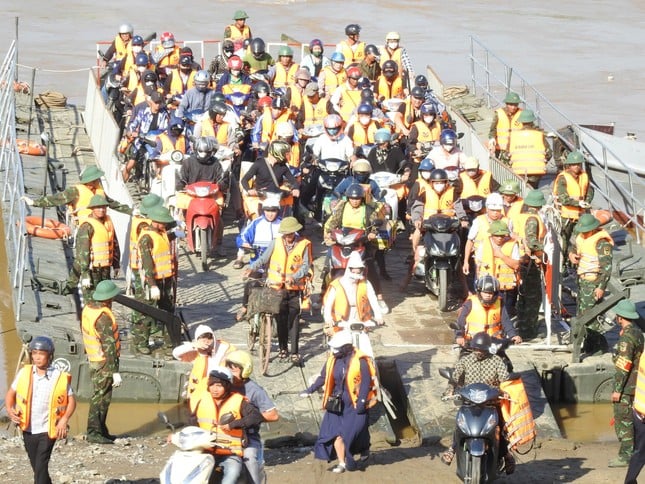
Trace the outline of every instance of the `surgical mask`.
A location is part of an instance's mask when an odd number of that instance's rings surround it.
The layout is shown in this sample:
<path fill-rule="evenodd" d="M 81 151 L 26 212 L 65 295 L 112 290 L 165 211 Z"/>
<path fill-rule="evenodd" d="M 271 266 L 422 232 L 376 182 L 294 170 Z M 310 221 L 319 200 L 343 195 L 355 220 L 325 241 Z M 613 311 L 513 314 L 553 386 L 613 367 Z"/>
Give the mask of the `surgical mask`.
<path fill-rule="evenodd" d="M 425 180 L 429 180 L 430 178 L 431 172 L 427 171 L 422 171 L 421 173 L 421 177 Z"/>
<path fill-rule="evenodd" d="M 137 71 L 140 73 L 142 73 L 146 70 L 146 66 L 137 66 Z"/>
<path fill-rule="evenodd" d="M 197 154 L 197 158 L 201 160 L 206 160 L 208 157 L 209 159 L 209 152 L 198 151 Z"/>
<path fill-rule="evenodd" d="M 232 76 L 237 77 L 240 75 L 241 71 L 239 70 L 231 70 L 230 73 Z"/>
<path fill-rule="evenodd" d="M 429 116 L 424 116 L 423 119 L 426 124 L 430 124 L 434 121 L 435 117 L 436 116 L 431 115 Z"/>
<path fill-rule="evenodd" d="M 370 123 L 371 119 L 372 118 L 368 115 L 360 115 L 359 117 L 359 121 L 361 125 L 366 126 Z"/>
<path fill-rule="evenodd" d="M 368 173 L 364 173 L 360 172 L 362 173 L 355 173 L 354 176 L 359 183 L 365 183 L 368 181 L 370 174 Z"/>
<path fill-rule="evenodd" d="M 397 41 L 389 41 L 387 44 L 388 48 L 393 49 L 393 50 L 397 48 L 398 48 L 399 42 Z"/>
<path fill-rule="evenodd" d="M 434 182 L 433 187 L 436 192 L 442 192 L 445 188 L 446 184 L 444 183 L 435 183 Z"/>
<path fill-rule="evenodd" d="M 227 57 L 227 58 L 232 56 L 234 51 L 229 51 L 225 50 L 224 53 L 225 57 Z"/>
<path fill-rule="evenodd" d="M 450 152 L 454 149 L 454 145 L 452 144 L 443 144 L 442 146 L 446 151 Z"/>
<path fill-rule="evenodd" d="M 364 275 L 361 271 L 361 273 L 355 273 L 350 271 L 350 272 L 348 275 L 350 278 L 356 281 L 359 281 L 364 279 Z"/>
<path fill-rule="evenodd" d="M 257 96 L 259 100 L 260 99 L 261 99 L 268 95 L 267 93 L 263 92 L 258 92 Z"/>
<path fill-rule="evenodd" d="M 142 50 L 142 46 L 133 46 L 132 49 L 133 53 L 136 54 L 140 53 Z"/>

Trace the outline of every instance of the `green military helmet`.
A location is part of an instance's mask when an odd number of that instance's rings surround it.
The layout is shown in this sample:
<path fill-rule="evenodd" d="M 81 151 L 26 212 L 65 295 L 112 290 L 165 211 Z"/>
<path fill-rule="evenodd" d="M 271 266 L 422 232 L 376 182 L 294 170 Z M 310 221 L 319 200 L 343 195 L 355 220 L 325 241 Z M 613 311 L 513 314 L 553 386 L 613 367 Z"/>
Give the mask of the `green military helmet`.
<path fill-rule="evenodd" d="M 104 207 L 109 205 L 108 201 L 107 200 L 103 195 L 96 194 L 91 197 L 91 198 L 87 207 L 88 208 Z"/>
<path fill-rule="evenodd" d="M 510 179 L 503 182 L 498 190 L 499 193 L 507 195 L 519 195 L 520 191 L 520 186 L 518 180 Z"/>
<path fill-rule="evenodd" d="M 518 117 L 518 122 L 523 123 L 533 123 L 537 120 L 536 119 L 534 112 L 531 110 L 526 109 L 521 111 L 519 116 Z"/>
<path fill-rule="evenodd" d="M 499 220 L 493 221 L 490 225 L 488 232 L 490 235 L 499 236 L 510 235 L 510 231 L 506 222 Z"/>
<path fill-rule="evenodd" d="M 170 212 L 167 208 L 160 205 L 158 205 L 153 207 L 149 210 L 147 215 L 149 219 L 155 222 L 160 223 L 167 224 L 175 222 L 175 221 Z"/>
<path fill-rule="evenodd" d="M 575 231 L 578 233 L 585 233 L 593 230 L 599 227 L 601 222 L 592 215 L 586 213 L 581 215 L 576 226 Z"/>
<path fill-rule="evenodd" d="M 147 217 L 150 210 L 155 207 L 163 204 L 163 199 L 159 196 L 155 194 L 151 193 L 144 197 L 141 201 L 140 207 L 139 209 L 141 214 Z"/>
<path fill-rule="evenodd" d="M 303 228 L 303 227 L 298 221 L 295 217 L 286 217 L 280 222 L 279 229 L 279 233 L 284 234 L 289 234 L 297 232 Z"/>
<path fill-rule="evenodd" d="M 529 191 L 524 199 L 524 204 L 531 207 L 541 207 L 546 204 L 546 200 L 542 191 L 535 189 L 530 191 Z"/>
<path fill-rule="evenodd" d="M 235 20 L 245 19 L 249 18 L 248 14 L 243 10 L 236 10 L 234 14 L 232 19 Z"/>
<path fill-rule="evenodd" d="M 289 57 L 293 57 L 294 53 L 292 48 L 286 45 L 282 46 L 281 46 L 278 52 L 278 57 L 286 56 Z"/>
<path fill-rule="evenodd" d="M 86 167 L 80 175 L 80 179 L 79 180 L 81 184 L 86 184 L 99 179 L 106 174 L 95 165 L 91 165 Z"/>
<path fill-rule="evenodd" d="M 632 320 L 636 320 L 640 318 L 639 314 L 636 310 L 636 305 L 631 301 L 626 299 L 620 301 L 614 308 L 615 314 L 624 318 Z"/>
<path fill-rule="evenodd" d="M 118 288 L 112 280 L 104 280 L 99 282 L 95 290 L 92 295 L 93 300 L 98 301 L 104 301 L 112 299 L 122 291 Z"/>
<path fill-rule="evenodd" d="M 506 96 L 504 100 L 504 103 L 509 104 L 519 104 L 521 101 L 519 96 L 516 92 L 509 91 Z"/>
<path fill-rule="evenodd" d="M 573 151 L 568 154 L 563 164 L 566 165 L 570 165 L 581 164 L 585 162 L 584 157 L 580 151 Z"/>

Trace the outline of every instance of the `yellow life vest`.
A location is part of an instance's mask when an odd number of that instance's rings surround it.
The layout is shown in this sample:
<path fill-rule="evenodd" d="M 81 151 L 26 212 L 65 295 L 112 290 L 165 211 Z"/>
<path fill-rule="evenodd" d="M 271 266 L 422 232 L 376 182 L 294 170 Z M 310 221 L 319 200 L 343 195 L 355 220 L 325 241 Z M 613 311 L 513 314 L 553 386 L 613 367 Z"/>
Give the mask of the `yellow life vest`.
<path fill-rule="evenodd" d="M 339 43 L 340 51 L 344 55 L 345 59 L 344 67 L 346 68 L 350 65 L 356 63 L 360 63 L 364 59 L 365 55 L 364 51 L 365 49 L 365 42 L 360 41 L 352 46 L 350 46 L 346 39 Z"/>
<path fill-rule="evenodd" d="M 641 416 L 645 415 L 645 358 L 641 357 L 639 364 L 634 397 L 633 404 L 633 409 L 638 412 Z"/>
<path fill-rule="evenodd" d="M 66 372 L 59 372 L 49 400 L 48 431 L 48 435 L 50 439 L 56 439 L 57 434 L 56 427 L 57 422 L 66 412 L 69 400 L 67 390 L 68 386 L 71 382 L 71 375 Z M 19 427 L 23 432 L 30 428 L 31 420 L 31 412 L 33 393 L 33 387 L 32 383 L 33 375 L 33 365 L 25 365 L 21 370 L 17 383 L 16 392 L 16 410 L 20 417 L 20 422 Z"/>
<path fill-rule="evenodd" d="M 390 84 L 385 77 L 386 76 L 381 76 L 378 81 L 377 86 L 377 97 L 386 99 L 397 98 L 403 98 L 404 93 L 403 86 L 403 82 L 400 76 L 396 77 Z M 409 127 L 409 123 L 408 125 L 405 127 Z"/>
<path fill-rule="evenodd" d="M 339 279 L 334 279 L 329 286 L 335 288 L 335 295 L 334 304 L 332 308 L 332 318 L 334 322 L 347 321 L 350 314 L 350 307 L 347 295 Z M 366 281 L 362 280 L 356 284 L 356 307 L 358 319 L 363 322 L 370 320 L 373 314 L 367 293 L 367 285 Z M 325 299 L 326 299 L 329 292 L 325 292 Z"/>
<path fill-rule="evenodd" d="M 225 96 L 230 95 L 236 93 L 249 94 L 251 91 L 251 85 L 245 83 L 239 82 L 241 83 L 229 83 L 222 86 L 222 92 Z"/>
<path fill-rule="evenodd" d="M 102 346 L 99 334 L 96 329 L 96 323 L 101 315 L 106 314 L 110 319 L 113 336 L 116 342 L 116 356 L 119 357 L 120 353 L 120 345 L 119 330 L 113 314 L 110 308 L 104 307 L 92 307 L 89 305 L 85 305 L 82 312 L 82 322 L 81 326 L 85 350 L 90 362 L 104 362 L 106 359 Z"/>
<path fill-rule="evenodd" d="M 230 30 L 230 35 L 229 40 L 233 41 L 234 47 L 236 51 L 242 48 L 245 39 L 251 38 L 251 32 L 249 27 L 245 24 L 241 31 L 236 24 L 227 25 Z"/>
<path fill-rule="evenodd" d="M 161 133 L 158 137 L 162 144 L 161 152 L 164 153 L 171 152 L 176 150 L 186 153 L 186 139 L 184 135 L 177 137 L 174 143 L 170 138 L 167 133 Z"/>
<path fill-rule="evenodd" d="M 119 34 L 117 34 L 114 39 L 115 53 L 115 59 L 120 60 L 124 58 L 129 54 L 132 54 L 131 36 L 127 43 L 123 41 Z"/>
<path fill-rule="evenodd" d="M 440 195 L 431 187 L 425 190 L 425 202 L 424 206 L 423 219 L 427 219 L 432 215 L 440 213 L 450 216 L 455 216 L 454 203 L 454 187 L 449 187 Z"/>
<path fill-rule="evenodd" d="M 264 110 L 262 120 L 262 126 L 261 141 L 264 143 L 268 143 L 273 140 L 275 127 L 282 122 L 288 122 L 290 118 L 290 111 L 288 110 L 281 114 L 278 118 L 274 120 L 272 116 L 270 107 L 265 107 Z"/>
<path fill-rule="evenodd" d="M 106 215 L 104 223 L 90 216 L 85 219 L 83 223 L 88 223 L 92 226 L 93 230 L 90 247 L 90 267 L 95 268 L 110 267 L 112 264 L 114 245 L 114 228 L 111 219 Z"/>
<path fill-rule="evenodd" d="M 159 280 L 171 277 L 175 274 L 174 265 L 170 243 L 166 232 L 160 233 L 151 227 L 145 227 L 141 232 L 138 240 L 139 250 L 141 250 L 140 246 L 142 238 L 147 235 L 152 239 L 153 245 L 151 253 L 154 265 L 154 279 Z"/>
<path fill-rule="evenodd" d="M 360 205 L 357 209 L 354 209 L 348 202 L 344 202 L 342 208 L 343 211 L 341 221 L 341 226 L 343 227 L 362 230 L 366 228 L 366 205 L 364 204 Z"/>
<path fill-rule="evenodd" d="M 512 202 L 510 206 L 504 206 L 505 217 L 510 220 L 517 216 L 517 215 L 521 213 L 522 207 L 524 203 L 523 199 L 518 197 L 515 201 Z"/>
<path fill-rule="evenodd" d="M 378 124 L 373 120 L 366 126 L 362 125 L 361 123 L 357 121 L 353 123 L 352 127 L 353 127 L 352 139 L 354 146 L 358 147 L 367 144 L 375 144 L 374 136 L 376 132 L 379 128 Z"/>
<path fill-rule="evenodd" d="M 371 385 L 370 389 L 366 398 L 366 408 L 370 408 L 376 405 L 378 401 L 377 396 L 377 379 L 375 367 L 370 357 L 356 348 L 349 362 L 345 379 L 347 389 L 353 405 L 355 408 L 358 399 L 360 387 L 362 379 L 360 369 L 360 360 L 364 359 L 368 366 L 370 375 Z M 335 386 L 335 381 L 333 373 L 334 364 L 337 359 L 331 354 L 326 363 L 326 370 L 323 400 L 323 410 L 325 407 L 328 399 Z"/>
<path fill-rule="evenodd" d="M 68 208 L 79 219 L 79 223 L 92 213 L 92 209 L 87 208 L 93 195 L 100 195 L 105 197 L 105 193 L 102 187 L 99 186 L 94 192 L 87 185 L 79 183 L 75 186 L 78 192 L 78 197 L 75 202 L 69 203 Z"/>
<path fill-rule="evenodd" d="M 299 68 L 299 64 L 293 63 L 287 68 L 279 62 L 275 64 L 275 76 L 273 80 L 273 84 L 274 88 L 287 87 L 295 84 L 295 76 L 296 72 Z"/>
<path fill-rule="evenodd" d="M 517 273 L 500 258 L 494 256 L 492 246 L 492 242 L 490 238 L 483 241 L 481 256 L 481 260 L 477 261 L 477 277 L 481 277 L 485 274 L 490 274 L 499 280 L 500 290 L 509 290 L 514 289 L 517 285 Z M 508 257 L 512 257 L 512 253 L 517 243 L 517 242 L 511 239 L 501 245 L 501 252 Z"/>
<path fill-rule="evenodd" d="M 209 359 L 208 355 L 198 354 L 193 363 L 187 384 L 187 397 L 191 413 L 194 413 L 200 395 L 207 390 Z M 217 349 L 215 355 L 211 358 L 213 365 L 223 365 L 225 356 L 236 348 L 223 340 L 216 340 Z"/>
<path fill-rule="evenodd" d="M 299 110 L 303 108 L 303 101 L 306 97 L 303 92 L 295 85 L 288 88 L 290 104 L 290 108 L 296 108 Z"/>
<path fill-rule="evenodd" d="M 546 228 L 539 214 L 533 213 L 518 213 L 510 217 L 509 217 L 512 223 L 513 231 L 520 244 L 521 254 L 529 253 L 528 247 L 526 243 L 526 225 L 530 217 L 531 218 L 535 218 L 538 223 L 538 230 L 537 237 L 540 242 L 543 242 L 546 235 Z"/>
<path fill-rule="evenodd" d="M 418 135 L 417 142 L 424 143 L 435 142 L 439 140 L 441 132 L 441 126 L 434 120 L 429 127 L 422 119 L 411 124 L 417 127 Z"/>
<path fill-rule="evenodd" d="M 149 226 L 151 223 L 150 219 L 140 216 L 133 216 L 131 220 L 129 243 L 129 258 L 130 266 L 133 271 L 139 270 L 140 266 L 140 259 L 138 253 L 138 241 L 140 233 L 145 226 Z"/>
<path fill-rule="evenodd" d="M 214 453 L 217 455 L 235 455 L 242 456 L 245 444 L 244 439 L 244 429 L 240 428 L 232 429 L 227 429 L 221 428 L 218 424 L 220 416 L 229 413 L 233 414 L 234 420 L 238 420 L 242 417 L 241 410 L 242 402 L 246 399 L 240 394 L 232 391 L 223 402 L 218 407 L 209 392 L 205 391 L 201 395 L 199 400 L 196 405 L 196 415 L 198 426 L 203 429 L 210 431 L 216 435 Z"/>
<path fill-rule="evenodd" d="M 490 222 L 486 214 L 478 215 L 475 220 L 478 220 L 478 231 L 473 241 L 473 249 L 477 250 L 479 246 L 485 239 L 489 237 L 488 231 L 490 227 Z M 503 217 L 499 220 L 506 222 L 508 225 L 508 221 L 507 217 Z"/>
<path fill-rule="evenodd" d="M 333 92 L 336 88 L 346 82 L 347 78 L 346 70 L 342 69 L 339 73 L 334 71 L 331 66 L 327 66 L 322 69 L 325 74 L 324 79 L 324 89 L 325 93 L 329 93 Z"/>
<path fill-rule="evenodd" d="M 275 241 L 274 249 L 269 261 L 269 265 L 267 273 L 267 285 L 279 288 L 285 288 L 288 290 L 303 290 L 305 287 L 305 278 L 295 280 L 293 285 L 286 283 L 286 279 L 293 278 L 293 275 L 299 271 L 303 264 L 305 251 L 311 251 L 311 244 L 309 240 L 305 239 L 299 240 L 290 252 L 287 252 L 283 237 L 278 237 Z"/>
<path fill-rule="evenodd" d="M 490 189 L 492 176 L 491 172 L 484 172 L 477 183 L 467 173 L 463 172 L 459 174 L 463 186 L 461 196 L 462 200 L 471 196 L 478 195 L 485 197 L 492 192 Z"/>
<path fill-rule="evenodd" d="M 201 137 L 213 137 L 217 139 L 219 145 L 227 146 L 228 143 L 230 124 L 226 122 L 224 122 L 218 125 L 216 131 L 213 122 L 209 116 L 201 120 Z"/>
<path fill-rule="evenodd" d="M 520 445 L 533 441 L 536 437 L 536 429 L 528 397 L 521 377 L 516 379 L 501 382 L 500 386 L 500 390 L 508 394 L 509 398 L 500 400 L 501 411 L 504 423 L 504 429 L 509 449 L 515 449 Z"/>
<path fill-rule="evenodd" d="M 324 119 L 327 114 L 327 98 L 321 98 L 315 106 L 311 102 L 307 96 L 304 96 L 302 101 L 305 112 L 304 121 L 304 127 L 306 128 L 313 125 L 322 125 Z"/>
<path fill-rule="evenodd" d="M 341 89 L 340 106 L 340 111 L 339 113 L 341 117 L 345 122 L 349 121 L 352 114 L 357 108 L 361 101 L 361 89 L 348 89 L 346 84 L 338 88 Z"/>
<path fill-rule="evenodd" d="M 392 52 L 386 47 L 381 50 L 380 63 L 382 68 L 385 62 L 389 60 L 393 60 L 397 64 L 400 75 L 403 73 L 402 58 L 402 48 L 398 47 Z"/>
<path fill-rule="evenodd" d="M 157 62 L 156 66 L 159 68 L 170 67 L 174 67 L 179 64 L 180 56 L 180 49 L 176 44 L 172 51 Z M 159 52 L 160 53 L 165 51 L 165 49 L 162 45 L 158 45 L 155 49 L 155 53 Z"/>
<path fill-rule="evenodd" d="M 598 242 L 604 239 L 608 241 L 613 247 L 614 243 L 613 240 L 609 234 L 604 230 L 600 230 L 587 238 L 583 238 L 583 233 L 578 235 L 575 242 L 576 244 L 577 253 L 580 257 L 578 264 L 577 273 L 578 275 L 583 276 L 586 274 L 598 274 L 600 271 L 600 258 L 597 249 Z"/>
<path fill-rule="evenodd" d="M 288 160 L 288 164 L 296 168 L 299 168 L 300 164 L 300 145 L 297 143 L 293 143 L 291 146 L 291 155 L 289 159 Z"/>
<path fill-rule="evenodd" d="M 557 202 L 557 195 L 556 191 L 560 178 L 564 178 L 566 182 L 566 187 L 569 197 L 575 200 L 581 201 L 585 200 L 589 185 L 589 178 L 586 172 L 581 173 L 577 179 L 572 175 L 566 171 L 558 174 L 553 186 L 553 194 Z M 561 216 L 569 219 L 578 220 L 581 214 L 584 213 L 584 209 L 578 206 L 570 206 L 559 203 L 556 205 L 560 208 Z"/>
<path fill-rule="evenodd" d="M 496 150 L 508 151 L 512 132 L 522 130 L 522 124 L 517 121 L 521 112 L 520 108 L 510 119 L 504 108 L 500 108 L 496 110 L 498 117 L 498 121 L 496 127 Z"/>
<path fill-rule="evenodd" d="M 503 334 L 503 328 L 501 322 L 501 301 L 499 297 L 490 307 L 484 307 L 476 294 L 468 297 L 472 304 L 471 312 L 466 316 L 465 339 L 471 339 L 476 333 L 484 331 L 492 336 L 499 337 Z"/>
<path fill-rule="evenodd" d="M 522 129 L 513 132 L 511 137 L 509 150 L 511 162 L 511 167 L 514 173 L 519 176 L 544 175 L 546 172 L 546 161 L 545 157 L 546 147 L 544 143 L 544 135 L 542 131 L 535 129 Z"/>
<path fill-rule="evenodd" d="M 192 69 L 185 80 L 184 79 L 179 68 L 175 68 L 172 72 L 171 77 L 171 85 L 170 83 L 169 93 L 173 95 L 180 95 L 185 93 L 190 88 L 194 87 L 194 78 L 197 72 Z"/>

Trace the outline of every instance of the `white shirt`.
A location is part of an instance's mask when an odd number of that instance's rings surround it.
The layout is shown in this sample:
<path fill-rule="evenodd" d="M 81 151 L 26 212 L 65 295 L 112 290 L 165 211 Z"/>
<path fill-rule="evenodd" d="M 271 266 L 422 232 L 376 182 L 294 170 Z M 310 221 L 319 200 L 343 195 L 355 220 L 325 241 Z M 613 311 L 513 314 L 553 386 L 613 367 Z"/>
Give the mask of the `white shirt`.
<path fill-rule="evenodd" d="M 322 160 L 333 158 L 350 161 L 354 151 L 353 142 L 344 134 L 340 134 L 336 140 L 333 140 L 325 133 L 319 136 L 313 146 L 313 154 L 317 159 Z"/>
<path fill-rule="evenodd" d="M 339 281 L 345 292 L 350 308 L 350 312 L 347 321 L 359 321 L 356 305 L 356 281 L 348 277 L 342 276 Z M 367 295 L 372 311 L 374 320 L 379 321 L 383 320 L 383 314 L 373 287 L 370 282 L 366 280 L 367 288 Z M 323 308 L 323 315 L 325 323 L 329 324 L 333 324 L 332 311 L 334 305 L 336 288 L 334 286 L 330 286 L 325 300 L 325 304 Z"/>

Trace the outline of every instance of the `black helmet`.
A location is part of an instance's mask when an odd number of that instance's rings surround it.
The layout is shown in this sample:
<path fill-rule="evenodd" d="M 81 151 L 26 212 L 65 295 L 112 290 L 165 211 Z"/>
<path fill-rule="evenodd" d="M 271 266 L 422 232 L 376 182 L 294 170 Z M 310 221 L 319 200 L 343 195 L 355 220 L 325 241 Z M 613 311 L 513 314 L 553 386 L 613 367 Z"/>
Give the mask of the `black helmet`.
<path fill-rule="evenodd" d="M 51 338 L 44 336 L 37 336 L 30 341 L 29 346 L 29 351 L 38 350 L 47 351 L 52 358 L 55 349 L 53 341 Z"/>
<path fill-rule="evenodd" d="M 154 71 L 150 70 L 146 70 L 143 75 L 142 77 L 144 83 L 148 83 L 152 84 L 157 82 L 158 78 L 157 74 Z"/>
<path fill-rule="evenodd" d="M 270 92 L 270 88 L 268 84 L 263 81 L 259 81 L 254 85 L 253 89 L 255 93 L 264 93 L 268 94 Z"/>
<path fill-rule="evenodd" d="M 363 199 L 365 196 L 365 191 L 363 187 L 359 184 L 356 183 L 352 184 L 347 188 L 345 192 L 345 196 L 348 198 L 359 198 Z"/>
<path fill-rule="evenodd" d="M 421 105 L 420 109 L 421 115 L 429 115 L 431 114 L 436 115 L 437 111 L 436 107 L 434 103 L 425 103 Z"/>
<path fill-rule="evenodd" d="M 374 95 L 373 91 L 369 88 L 363 88 L 361 92 L 361 102 L 363 102 L 372 103 L 374 99 Z"/>
<path fill-rule="evenodd" d="M 234 44 L 230 39 L 224 40 L 222 47 L 223 52 L 227 52 L 232 54 L 235 51 Z"/>
<path fill-rule="evenodd" d="M 286 102 L 283 97 L 278 96 L 273 99 L 271 107 L 277 109 L 286 109 L 288 106 Z"/>
<path fill-rule="evenodd" d="M 476 284 L 476 290 L 481 303 L 483 304 L 490 305 L 495 302 L 499 295 L 499 283 L 497 279 L 493 276 L 489 274 L 485 274 L 477 279 Z M 481 297 L 482 292 L 488 293 L 492 293 L 493 297 L 490 301 L 484 302 Z"/>
<path fill-rule="evenodd" d="M 251 53 L 256 57 L 260 56 L 264 54 L 266 50 L 266 45 L 262 38 L 257 37 L 259 38 L 254 38 L 251 42 L 250 47 Z"/>
<path fill-rule="evenodd" d="M 367 44 L 365 48 L 365 55 L 372 54 L 372 55 L 379 56 L 380 54 L 379 49 L 373 44 Z"/>
<path fill-rule="evenodd" d="M 412 98 L 423 99 L 425 98 L 425 93 L 424 89 L 418 86 L 414 86 L 416 87 L 413 87 L 410 93 Z"/>
<path fill-rule="evenodd" d="M 446 171 L 442 169 L 436 169 L 431 172 L 430 179 L 431 182 L 438 181 L 446 181 L 448 180 L 448 176 Z"/>
<path fill-rule="evenodd" d="M 345 35 L 350 36 L 355 35 L 359 35 L 360 33 L 361 27 L 357 24 L 350 24 L 346 26 L 345 31 Z"/>
<path fill-rule="evenodd" d="M 472 339 L 470 343 L 470 347 L 475 350 L 486 351 L 484 352 L 489 352 L 492 341 L 491 342 L 491 337 L 487 332 L 482 331 L 475 334 Z"/>
<path fill-rule="evenodd" d="M 360 77 L 358 81 L 357 88 L 362 90 L 365 89 L 370 89 L 372 85 L 371 80 L 367 77 L 364 76 Z"/>
<path fill-rule="evenodd" d="M 428 81 L 426 77 L 423 75 L 417 75 L 415 78 L 415 85 L 420 87 L 424 89 L 427 89 L 428 85 Z"/>
<path fill-rule="evenodd" d="M 383 74 L 386 78 L 393 77 L 398 71 L 398 66 L 396 62 L 392 60 L 388 60 L 383 64 L 382 69 Z"/>
<path fill-rule="evenodd" d="M 215 118 L 216 114 L 225 115 L 228 111 L 225 104 L 221 102 L 217 101 L 217 102 L 212 103 L 210 108 L 209 111 L 209 116 L 213 119 Z"/>
<path fill-rule="evenodd" d="M 273 140 L 269 146 L 269 155 L 270 155 L 279 161 L 286 161 L 287 155 L 291 150 L 291 147 L 288 142 L 281 140 Z"/>
<path fill-rule="evenodd" d="M 373 111 L 373 106 L 369 103 L 362 103 L 358 106 L 357 110 L 357 114 L 372 115 Z"/>
<path fill-rule="evenodd" d="M 226 102 L 226 98 L 224 94 L 220 92 L 214 92 L 211 98 L 211 105 L 212 105 L 218 102 L 221 103 L 225 104 Z"/>

